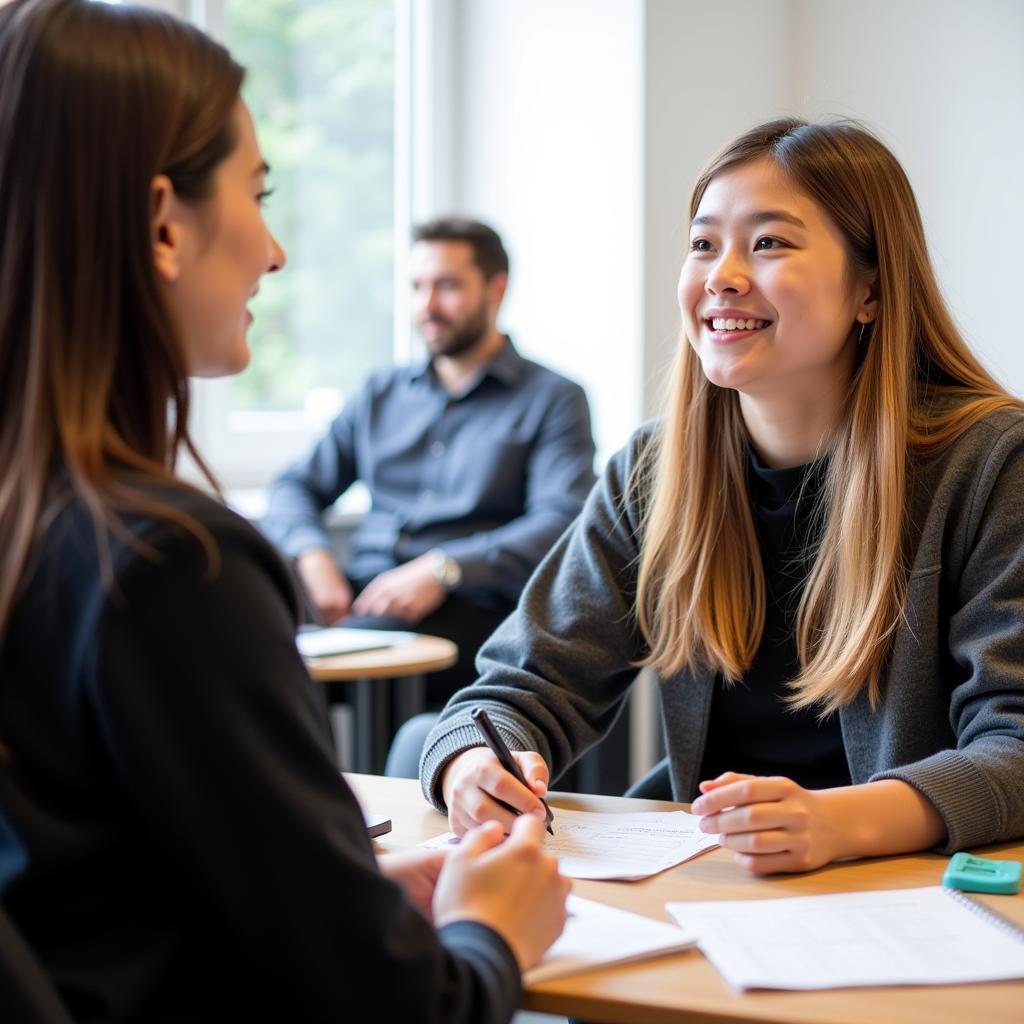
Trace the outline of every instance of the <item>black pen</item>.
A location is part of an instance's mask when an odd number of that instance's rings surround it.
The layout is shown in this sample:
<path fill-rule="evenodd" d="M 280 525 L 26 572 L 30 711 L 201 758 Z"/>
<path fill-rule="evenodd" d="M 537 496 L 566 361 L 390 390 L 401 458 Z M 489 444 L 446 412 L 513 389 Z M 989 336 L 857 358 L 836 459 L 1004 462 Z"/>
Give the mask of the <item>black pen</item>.
<path fill-rule="evenodd" d="M 471 713 L 471 717 L 486 744 L 496 756 L 504 769 L 532 792 L 532 787 L 528 784 L 519 767 L 491 721 L 485 709 L 477 706 Z M 546 827 L 549 834 L 554 835 L 552 827 L 553 815 L 546 801 L 540 798 L 546 813 Z M 522 812 L 495 797 L 497 803 L 518 816 Z"/>

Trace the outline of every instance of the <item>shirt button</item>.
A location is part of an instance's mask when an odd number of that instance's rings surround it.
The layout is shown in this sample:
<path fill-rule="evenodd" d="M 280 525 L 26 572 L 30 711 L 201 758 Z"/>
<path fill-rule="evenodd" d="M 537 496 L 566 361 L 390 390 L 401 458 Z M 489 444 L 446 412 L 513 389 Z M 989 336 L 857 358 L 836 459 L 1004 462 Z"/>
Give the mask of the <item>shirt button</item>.
<path fill-rule="evenodd" d="M 446 447 L 444 443 L 440 441 L 434 441 L 430 446 L 430 454 L 434 457 L 440 457 L 445 453 Z"/>
<path fill-rule="evenodd" d="M 426 502 L 432 502 L 435 496 L 435 492 L 429 489 L 427 489 L 422 492 L 421 498 Z"/>

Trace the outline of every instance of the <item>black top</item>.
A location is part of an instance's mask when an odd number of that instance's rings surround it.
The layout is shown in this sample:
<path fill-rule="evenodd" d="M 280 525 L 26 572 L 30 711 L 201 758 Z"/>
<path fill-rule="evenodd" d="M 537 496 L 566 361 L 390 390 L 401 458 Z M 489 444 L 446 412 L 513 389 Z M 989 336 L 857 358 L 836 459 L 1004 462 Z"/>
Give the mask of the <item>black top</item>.
<path fill-rule="evenodd" d="M 717 681 L 711 705 L 709 728 L 699 779 L 708 780 L 728 770 L 758 775 L 783 775 L 809 789 L 850 785 L 850 776 L 837 715 L 819 723 L 815 709 L 794 711 L 783 702 L 791 692 L 786 684 L 799 673 L 794 626 L 814 537 L 814 506 L 823 480 L 825 460 L 792 469 L 773 470 L 763 465 L 751 450 L 749 466 L 750 493 L 758 532 L 766 584 L 765 626 L 760 645 L 746 677 L 729 687 Z"/>
<path fill-rule="evenodd" d="M 72 501 L 48 528 L 0 652 L 0 874 L 2 902 L 56 982 L 76 1019 L 93 1021 L 319 1020 L 506 1021 L 519 1001 L 519 976 L 512 953 L 496 932 L 466 921 L 436 931 L 378 870 L 356 799 L 336 769 L 322 695 L 309 679 L 295 646 L 295 609 L 287 572 L 273 550 L 250 525 L 208 498 L 182 488 L 148 486 L 148 491 L 195 518 L 215 540 L 220 562 L 212 568 L 196 539 L 161 520 L 135 518 L 129 525 L 152 555 L 115 540 L 109 550 L 113 586 L 107 586 L 92 523 L 80 505 Z"/>

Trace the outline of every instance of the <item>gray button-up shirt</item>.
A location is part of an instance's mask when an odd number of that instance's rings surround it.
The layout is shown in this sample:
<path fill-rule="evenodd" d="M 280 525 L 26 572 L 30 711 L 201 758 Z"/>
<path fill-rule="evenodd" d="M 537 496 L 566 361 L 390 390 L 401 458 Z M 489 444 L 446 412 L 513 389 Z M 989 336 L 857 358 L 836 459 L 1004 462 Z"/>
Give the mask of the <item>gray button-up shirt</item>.
<path fill-rule="evenodd" d="M 361 582 L 438 546 L 460 562 L 463 573 L 460 593 L 515 601 L 534 567 L 578 513 L 594 481 L 594 451 L 587 400 L 579 385 L 519 355 L 509 340 L 463 394 L 451 397 L 440 383 L 430 362 L 378 372 L 350 399 L 325 436 L 307 456 L 288 469 L 273 485 L 263 530 L 288 556 L 294 557 L 313 547 L 331 547 L 320 516 L 356 479 L 366 483 L 372 506 L 356 533 L 345 574 Z"/>

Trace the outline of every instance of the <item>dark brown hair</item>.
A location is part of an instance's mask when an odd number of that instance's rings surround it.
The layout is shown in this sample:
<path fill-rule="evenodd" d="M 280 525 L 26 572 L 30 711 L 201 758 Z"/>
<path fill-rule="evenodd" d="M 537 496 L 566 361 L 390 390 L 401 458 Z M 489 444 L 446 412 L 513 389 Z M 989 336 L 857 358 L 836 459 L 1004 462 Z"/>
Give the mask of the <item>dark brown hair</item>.
<path fill-rule="evenodd" d="M 418 226 L 413 231 L 413 242 L 464 242 L 472 246 L 474 261 L 488 281 L 499 273 L 507 274 L 509 270 L 509 259 L 500 237 L 492 228 L 478 221 L 466 218 L 450 216 L 435 219 Z"/>
<path fill-rule="evenodd" d="M 193 27 L 158 11 L 77 0 L 15 0 L 0 8 L 0 460 L 0 530 L 5 549 L 0 569 L 0 630 L 4 629 L 39 526 L 52 510 L 54 481 L 60 479 L 89 506 L 101 537 L 119 528 L 119 513 L 129 511 L 164 515 L 196 530 L 180 513 L 152 502 L 126 483 L 124 470 L 169 480 L 180 446 L 194 453 L 188 434 L 188 384 L 182 344 L 158 289 L 151 236 L 151 184 L 156 174 L 168 175 L 178 196 L 199 203 L 211 195 L 213 170 L 235 147 L 233 115 L 244 73 L 223 48 Z"/>

